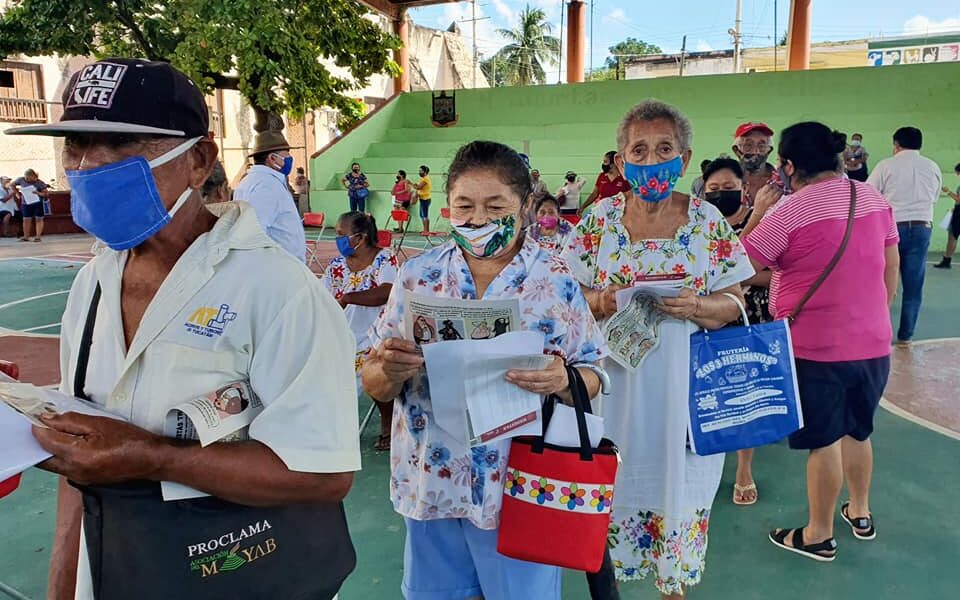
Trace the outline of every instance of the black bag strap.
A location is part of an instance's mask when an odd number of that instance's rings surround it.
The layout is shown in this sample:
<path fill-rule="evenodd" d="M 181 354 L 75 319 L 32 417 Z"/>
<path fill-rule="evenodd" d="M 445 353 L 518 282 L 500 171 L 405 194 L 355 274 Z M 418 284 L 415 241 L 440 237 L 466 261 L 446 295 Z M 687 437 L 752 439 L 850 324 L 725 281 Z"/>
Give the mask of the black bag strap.
<path fill-rule="evenodd" d="M 594 451 L 590 442 L 585 415 L 592 412 L 585 383 L 577 368 L 570 366 L 566 366 L 568 379 L 575 412 L 580 443 L 579 449 L 581 460 L 592 461 Z M 551 394 L 544 403 L 542 413 L 542 420 L 543 434 L 533 440 L 532 450 L 537 453 L 542 453 L 545 445 L 545 437 L 550 422 L 553 416 L 556 403 L 561 400 L 556 396 Z"/>
<path fill-rule="evenodd" d="M 87 369 L 92 339 L 96 321 L 96 316 L 101 294 L 101 287 L 98 281 L 94 291 L 87 314 L 80 343 L 73 385 L 73 391 L 75 396 L 84 400 L 90 401 L 84 390 L 85 386 Z"/>
<path fill-rule="evenodd" d="M 853 180 L 849 180 L 850 194 L 850 201 L 845 233 L 841 243 L 837 251 L 818 278 L 812 285 L 801 299 L 796 307 L 788 319 L 791 323 L 795 321 L 803 308 L 808 301 L 829 276 L 839 262 L 845 252 L 851 235 L 854 222 L 857 197 L 856 187 Z"/>

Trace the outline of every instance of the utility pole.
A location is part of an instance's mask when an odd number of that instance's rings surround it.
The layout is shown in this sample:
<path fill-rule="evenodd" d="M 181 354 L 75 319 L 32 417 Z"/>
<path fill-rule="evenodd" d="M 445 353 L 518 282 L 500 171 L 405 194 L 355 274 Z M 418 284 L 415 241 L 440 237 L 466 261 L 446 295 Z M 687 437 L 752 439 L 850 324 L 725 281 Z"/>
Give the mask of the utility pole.
<path fill-rule="evenodd" d="M 736 13 L 735 28 L 728 29 L 728 33 L 733 37 L 734 51 L 734 73 L 739 73 L 741 70 L 741 36 L 742 14 L 742 0 L 737 0 L 736 9 Z"/>
<path fill-rule="evenodd" d="M 778 31 L 777 25 L 778 21 L 777 16 L 777 0 L 774 0 L 774 33 L 773 37 L 774 57 L 774 72 L 778 71 L 777 70 L 777 56 L 779 44 Z"/>
<path fill-rule="evenodd" d="M 473 52 L 472 88 L 476 90 L 477 84 L 478 55 L 477 32 L 477 27 L 476 0 L 472 0 L 472 28 Z"/>
<path fill-rule="evenodd" d="M 688 36 L 684 35 L 682 40 L 682 44 L 680 60 L 679 75 L 681 77 L 683 76 L 685 63 L 686 53 L 686 42 Z"/>

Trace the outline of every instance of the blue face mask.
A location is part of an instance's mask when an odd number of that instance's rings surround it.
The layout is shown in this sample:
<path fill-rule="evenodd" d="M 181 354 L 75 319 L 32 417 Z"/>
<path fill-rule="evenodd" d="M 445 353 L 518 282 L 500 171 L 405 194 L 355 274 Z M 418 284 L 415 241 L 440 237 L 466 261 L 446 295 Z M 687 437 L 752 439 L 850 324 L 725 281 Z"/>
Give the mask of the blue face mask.
<path fill-rule="evenodd" d="M 171 209 L 167 210 L 158 192 L 151 170 L 181 156 L 202 138 L 192 138 L 149 162 L 140 155 L 91 169 L 65 171 L 71 190 L 71 210 L 74 223 L 113 249 L 119 251 L 133 248 L 152 236 L 170 222 L 175 214 L 193 192 L 192 188 L 185 189 Z"/>
<path fill-rule="evenodd" d="M 356 255 L 356 249 L 351 245 L 350 240 L 353 236 L 342 235 L 344 236 L 336 236 L 336 245 L 339 252 L 343 257 L 350 257 Z"/>
<path fill-rule="evenodd" d="M 630 184 L 633 191 L 637 198 L 643 201 L 654 203 L 668 199 L 671 195 L 675 185 L 681 175 L 683 167 L 682 157 L 678 155 L 673 159 L 663 163 L 648 165 L 639 165 L 625 161 L 624 170 L 624 177 Z"/>
<path fill-rule="evenodd" d="M 294 160 L 292 156 L 288 156 L 284 158 L 283 167 L 279 170 L 283 175 L 287 176 L 291 173 L 293 166 Z"/>

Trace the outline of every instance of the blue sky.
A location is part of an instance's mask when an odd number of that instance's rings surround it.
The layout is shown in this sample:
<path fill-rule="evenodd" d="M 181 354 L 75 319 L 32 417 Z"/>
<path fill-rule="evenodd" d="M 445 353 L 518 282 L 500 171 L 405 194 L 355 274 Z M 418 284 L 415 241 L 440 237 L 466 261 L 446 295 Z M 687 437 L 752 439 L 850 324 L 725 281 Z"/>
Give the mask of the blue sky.
<path fill-rule="evenodd" d="M 659 45 L 666 52 L 679 52 L 683 35 L 687 35 L 688 51 L 732 48 L 731 37 L 725 32 L 734 26 L 736 0 L 674 0 L 670 2 L 655 0 L 593 0 L 593 40 L 588 39 L 594 66 L 601 66 L 608 54 L 608 47 L 628 37 L 633 37 Z M 862 38 L 960 30 L 960 0 L 813 0 L 813 41 L 836 41 Z M 517 14 L 527 4 L 544 9 L 555 27 L 554 36 L 559 34 L 562 0 L 477 0 L 477 16 L 487 18 L 477 22 L 477 37 L 480 52 L 489 57 L 504 43 L 495 30 L 513 26 Z M 777 38 L 786 30 L 790 0 L 743 0 L 743 37 L 745 46 L 770 46 L 774 38 L 774 4 L 777 6 Z M 471 2 L 457 3 L 409 10 L 413 20 L 420 25 L 444 29 L 457 20 L 468 44 L 472 44 L 471 29 Z M 558 70 L 554 68 L 548 81 L 556 83 Z M 590 34 L 590 4 L 587 0 L 588 38 Z M 559 75 L 566 79 L 562 68 Z M 589 55 L 586 62 L 589 70 Z"/>

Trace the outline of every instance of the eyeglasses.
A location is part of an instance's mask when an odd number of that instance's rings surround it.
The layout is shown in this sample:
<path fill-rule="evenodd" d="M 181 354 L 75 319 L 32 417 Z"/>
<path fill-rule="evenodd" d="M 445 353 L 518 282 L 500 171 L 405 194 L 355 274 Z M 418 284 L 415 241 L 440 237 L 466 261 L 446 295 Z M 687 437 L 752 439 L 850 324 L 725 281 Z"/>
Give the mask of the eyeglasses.
<path fill-rule="evenodd" d="M 752 142 L 744 142 L 738 145 L 739 149 L 744 153 L 754 153 L 752 152 L 764 153 L 771 150 L 771 146 L 764 142 L 762 142 L 755 144 Z"/>

